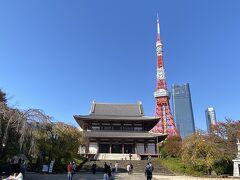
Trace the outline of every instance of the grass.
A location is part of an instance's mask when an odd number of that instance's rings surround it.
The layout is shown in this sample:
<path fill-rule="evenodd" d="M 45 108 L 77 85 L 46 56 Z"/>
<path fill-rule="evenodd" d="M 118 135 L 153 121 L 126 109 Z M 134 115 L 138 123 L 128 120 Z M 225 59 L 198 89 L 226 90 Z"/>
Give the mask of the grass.
<path fill-rule="evenodd" d="M 176 174 L 186 175 L 197 176 L 203 176 L 204 174 L 203 172 L 195 170 L 194 169 L 190 167 L 186 167 L 182 162 L 180 158 L 162 158 L 158 160 L 160 164 L 171 171 Z"/>

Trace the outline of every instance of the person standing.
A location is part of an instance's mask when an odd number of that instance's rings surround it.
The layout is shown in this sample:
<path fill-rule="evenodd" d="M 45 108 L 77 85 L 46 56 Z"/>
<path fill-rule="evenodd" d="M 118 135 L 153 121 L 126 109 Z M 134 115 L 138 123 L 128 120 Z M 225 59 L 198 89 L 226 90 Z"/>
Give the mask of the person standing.
<path fill-rule="evenodd" d="M 73 174 L 77 173 L 76 172 L 76 163 L 74 162 L 72 163 L 73 169 Z"/>
<path fill-rule="evenodd" d="M 95 174 L 96 172 L 96 165 L 95 161 L 92 165 L 92 173 Z"/>
<path fill-rule="evenodd" d="M 145 176 L 147 179 L 148 180 L 152 180 L 152 169 L 149 164 L 148 162 L 145 168 Z"/>
<path fill-rule="evenodd" d="M 129 153 L 129 158 L 131 162 L 132 155 L 133 154 Z"/>
<path fill-rule="evenodd" d="M 117 174 L 118 168 L 118 162 L 116 162 L 115 165 L 115 171 Z"/>
<path fill-rule="evenodd" d="M 72 162 L 70 162 L 67 167 L 68 175 L 68 180 L 72 180 L 73 174 L 73 167 Z"/>

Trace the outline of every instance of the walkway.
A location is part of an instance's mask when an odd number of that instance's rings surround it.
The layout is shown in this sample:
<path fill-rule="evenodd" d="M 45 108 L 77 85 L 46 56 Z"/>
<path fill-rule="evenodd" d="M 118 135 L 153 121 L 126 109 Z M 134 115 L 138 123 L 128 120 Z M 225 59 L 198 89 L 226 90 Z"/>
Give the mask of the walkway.
<path fill-rule="evenodd" d="M 67 180 L 67 175 L 65 174 L 27 174 L 25 180 Z M 153 180 L 222 180 L 227 179 L 229 180 L 229 178 L 202 178 L 198 177 L 178 176 L 173 176 L 157 175 L 153 175 Z M 125 173 L 117 173 L 119 174 L 114 174 L 114 179 L 117 180 L 144 180 L 146 179 L 143 174 L 139 173 L 134 174 L 132 175 L 128 175 Z M 93 175 L 89 173 L 79 173 L 81 174 L 76 174 L 73 178 L 73 180 L 101 180 L 103 179 L 103 175 L 102 173 L 98 173 L 94 175 Z M 238 179 L 240 180 L 240 178 L 235 178 Z"/>

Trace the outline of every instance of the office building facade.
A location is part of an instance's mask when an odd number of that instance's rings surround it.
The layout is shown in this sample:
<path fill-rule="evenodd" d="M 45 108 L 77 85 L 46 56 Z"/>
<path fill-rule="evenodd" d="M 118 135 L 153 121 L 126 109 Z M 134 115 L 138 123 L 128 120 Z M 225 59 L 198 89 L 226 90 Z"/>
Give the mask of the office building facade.
<path fill-rule="evenodd" d="M 190 90 L 189 83 L 185 83 L 187 84 L 175 85 L 177 84 L 172 85 L 172 99 L 173 111 L 174 119 L 176 123 L 178 131 L 179 131 L 182 138 L 183 139 L 195 132 L 195 126 L 193 113 L 192 106 L 191 95 Z"/>

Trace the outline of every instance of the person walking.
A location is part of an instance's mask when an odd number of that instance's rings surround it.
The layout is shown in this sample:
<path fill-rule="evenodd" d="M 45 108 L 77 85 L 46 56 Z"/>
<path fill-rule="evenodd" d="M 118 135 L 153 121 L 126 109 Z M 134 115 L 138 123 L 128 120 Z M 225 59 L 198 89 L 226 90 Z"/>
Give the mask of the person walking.
<path fill-rule="evenodd" d="M 95 161 L 92 165 L 92 173 L 95 174 L 96 172 L 96 165 Z"/>
<path fill-rule="evenodd" d="M 131 162 L 130 164 L 130 174 L 134 173 L 133 172 L 133 166 Z"/>
<path fill-rule="evenodd" d="M 130 175 L 130 171 L 131 167 L 129 163 L 127 166 L 127 171 L 128 175 Z"/>
<path fill-rule="evenodd" d="M 115 165 L 115 171 L 117 174 L 118 168 L 118 162 L 116 162 Z"/>
<path fill-rule="evenodd" d="M 112 165 L 113 167 L 112 163 L 109 164 L 110 170 L 112 173 L 112 167 L 113 169 Z"/>
<path fill-rule="evenodd" d="M 152 180 L 152 169 L 149 164 L 148 162 L 145 168 L 145 176 L 147 180 Z M 152 165 L 152 167 L 153 167 L 153 166 Z"/>
<path fill-rule="evenodd" d="M 72 180 L 73 174 L 73 167 L 72 162 L 70 162 L 67 167 L 68 175 L 68 180 Z"/>
<path fill-rule="evenodd" d="M 109 180 L 108 171 L 108 166 L 106 162 L 104 164 L 104 171 L 103 180 Z"/>
<path fill-rule="evenodd" d="M 149 165 L 153 173 L 154 170 L 154 167 L 150 161 L 149 164 Z"/>

